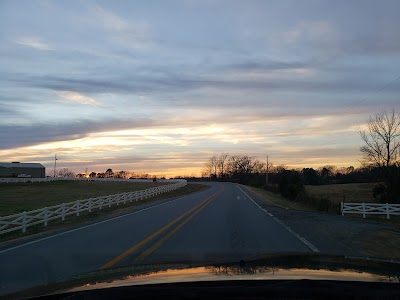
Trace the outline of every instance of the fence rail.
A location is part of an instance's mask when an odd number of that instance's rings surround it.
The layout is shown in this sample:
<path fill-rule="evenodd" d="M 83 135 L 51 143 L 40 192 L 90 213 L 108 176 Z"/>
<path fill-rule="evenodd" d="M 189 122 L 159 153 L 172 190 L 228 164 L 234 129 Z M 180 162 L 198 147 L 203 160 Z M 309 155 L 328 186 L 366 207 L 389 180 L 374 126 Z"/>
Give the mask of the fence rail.
<path fill-rule="evenodd" d="M 53 177 L 48 177 L 44 178 L 0 178 L 0 183 L 20 183 L 33 182 L 31 183 L 38 182 L 42 182 L 63 181 L 101 181 L 132 182 L 151 182 L 154 180 L 152 179 L 133 179 L 111 178 L 73 178 Z M 175 180 L 156 180 L 159 182 L 170 182 Z"/>
<path fill-rule="evenodd" d="M 391 204 L 385 203 L 387 204 L 365 203 L 345 203 L 341 202 L 341 213 L 343 217 L 346 214 L 362 214 L 364 219 L 368 215 L 386 215 L 386 218 L 389 219 L 391 215 L 400 215 L 400 204 Z"/>
<path fill-rule="evenodd" d="M 91 212 L 96 209 L 100 210 L 113 205 L 125 204 L 128 202 L 138 201 L 163 193 L 175 190 L 187 185 L 187 180 L 175 180 L 175 183 L 142 190 L 92 198 L 65 203 L 57 205 L 11 215 L 0 217 L 0 234 L 3 234 L 19 230 L 26 232 L 27 227 L 39 224 L 43 224 L 43 226 L 47 226 L 49 221 L 57 219 L 64 220 L 67 216 L 74 215 L 78 216 L 83 212 Z"/>

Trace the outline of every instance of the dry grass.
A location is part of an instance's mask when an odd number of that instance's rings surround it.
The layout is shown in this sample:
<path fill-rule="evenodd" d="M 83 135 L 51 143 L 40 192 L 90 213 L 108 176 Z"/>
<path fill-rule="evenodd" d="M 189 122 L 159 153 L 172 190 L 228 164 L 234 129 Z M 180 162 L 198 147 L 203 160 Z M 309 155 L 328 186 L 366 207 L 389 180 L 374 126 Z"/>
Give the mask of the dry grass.
<path fill-rule="evenodd" d="M 305 187 L 306 192 L 311 196 L 318 198 L 322 197 L 326 198 L 335 203 L 346 202 L 378 202 L 374 198 L 372 192 L 375 183 L 351 183 L 349 184 L 335 184 L 327 185 L 313 186 L 309 185 Z"/>
<path fill-rule="evenodd" d="M 193 193 L 208 189 L 210 186 L 199 184 L 190 184 L 173 191 L 165 193 L 136 202 L 128 202 L 125 204 L 116 205 L 109 207 L 105 207 L 101 210 L 95 210 L 90 213 L 86 211 L 81 213 L 79 217 L 73 215 L 67 217 L 64 221 L 58 220 L 53 220 L 49 222 L 48 226 L 45 227 L 39 224 L 28 228 L 26 233 L 22 233 L 21 231 L 16 231 L 1 235 L 0 236 L 0 242 L 2 242 L 19 238 L 23 238 L 30 235 L 40 233 L 47 231 L 52 231 L 61 229 L 65 227 L 72 226 L 89 221 L 101 220 L 105 218 L 110 218 L 128 213 L 143 206 L 159 203 L 178 197 L 184 196 Z"/>
<path fill-rule="evenodd" d="M 273 204 L 280 207 L 287 209 L 301 210 L 308 211 L 317 211 L 317 209 L 313 207 L 300 202 L 298 202 L 292 201 L 283 197 L 279 194 L 276 194 L 262 189 L 249 186 L 245 187 L 250 190 L 260 197 L 259 198 L 259 199 L 268 204 Z"/>

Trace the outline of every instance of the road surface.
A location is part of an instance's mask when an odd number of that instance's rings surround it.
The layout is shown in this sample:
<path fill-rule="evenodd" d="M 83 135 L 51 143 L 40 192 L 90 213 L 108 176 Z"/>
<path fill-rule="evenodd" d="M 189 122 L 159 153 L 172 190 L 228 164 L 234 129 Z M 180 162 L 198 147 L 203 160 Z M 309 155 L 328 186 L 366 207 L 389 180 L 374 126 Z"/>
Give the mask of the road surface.
<path fill-rule="evenodd" d="M 207 190 L 112 219 L 96 223 L 23 244 L 0 250 L 0 295 L 2 295 L 51 282 L 61 281 L 77 275 L 98 270 L 136 264 L 183 262 L 219 263 L 244 260 L 271 253 L 306 252 L 318 251 L 314 247 L 259 207 L 238 185 L 230 183 L 209 183 L 213 186 Z"/>

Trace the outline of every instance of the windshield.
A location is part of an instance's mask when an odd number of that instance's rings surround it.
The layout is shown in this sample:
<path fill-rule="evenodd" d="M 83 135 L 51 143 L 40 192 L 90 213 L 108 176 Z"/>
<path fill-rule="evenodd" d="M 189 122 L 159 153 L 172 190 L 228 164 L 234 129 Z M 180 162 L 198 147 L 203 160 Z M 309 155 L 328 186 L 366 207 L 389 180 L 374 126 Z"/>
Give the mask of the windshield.
<path fill-rule="evenodd" d="M 400 262 L 400 38 L 400 2 L 396 1 L 112 1 L 6 1 L 0 3 L 0 296 L 90 273 L 124 267 L 164 264 L 202 265 L 256 260 L 278 255 L 331 255 L 391 263 Z"/>

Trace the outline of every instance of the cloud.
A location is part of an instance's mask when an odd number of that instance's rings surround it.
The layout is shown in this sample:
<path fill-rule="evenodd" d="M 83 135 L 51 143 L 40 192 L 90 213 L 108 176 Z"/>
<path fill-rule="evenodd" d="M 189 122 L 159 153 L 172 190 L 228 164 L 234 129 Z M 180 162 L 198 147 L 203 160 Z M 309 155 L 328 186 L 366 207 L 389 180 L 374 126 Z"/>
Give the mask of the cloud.
<path fill-rule="evenodd" d="M 109 10 L 107 10 L 102 7 L 98 5 L 91 5 L 91 8 L 100 22 L 108 29 L 120 31 L 126 30 L 130 27 L 129 26 L 128 22 L 121 17 L 115 14 Z"/>
<path fill-rule="evenodd" d="M 53 50 L 49 45 L 40 38 L 36 37 L 23 37 L 15 41 L 17 43 L 24 46 L 36 49 L 37 50 L 45 50 L 50 51 L 48 50 Z"/>
<path fill-rule="evenodd" d="M 175 74 L 173 70 L 168 74 L 146 74 L 134 73 L 129 71 L 120 74 L 119 78 L 111 76 L 107 79 L 78 77 L 72 78 L 61 76 L 55 76 L 51 75 L 26 78 L 16 78 L 15 80 L 34 87 L 40 87 L 57 91 L 76 91 L 76 93 L 113 93 L 118 94 L 147 93 L 152 94 L 197 91 L 200 89 L 211 89 L 224 90 L 228 93 L 234 90 L 239 91 L 251 90 L 268 92 L 277 91 L 291 92 L 300 91 L 311 93 L 322 92 L 341 92 L 346 91 L 350 92 L 367 91 L 371 91 L 371 83 L 361 78 L 348 78 L 345 76 L 334 81 L 322 76 L 313 76 L 313 77 L 302 75 L 308 69 L 292 69 L 288 68 L 294 72 L 287 74 L 282 74 L 279 76 L 276 74 L 262 74 L 251 76 L 245 72 L 238 72 L 234 74 L 220 73 L 216 75 L 203 76 L 200 74 L 191 74 L 183 69 L 179 74 Z M 77 101 L 78 97 L 74 97 L 72 100 Z M 251 70 L 254 66 L 248 65 Z M 245 64 L 240 67 L 245 69 Z M 397 88 L 394 85 L 392 89 Z"/>
<path fill-rule="evenodd" d="M 20 112 L 12 106 L 5 103 L 2 102 L 4 101 L 0 101 L 1 106 L 0 107 L 0 117 L 5 118 L 14 117 L 20 117 Z"/>
<path fill-rule="evenodd" d="M 351 24 L 355 21 L 347 19 L 343 22 L 336 22 L 317 20 L 302 20 L 287 30 L 275 33 L 268 40 L 270 45 L 283 49 L 287 48 L 294 50 L 294 53 L 301 53 L 302 56 L 309 55 L 327 61 L 341 56 L 347 54 L 353 55 L 392 54 L 398 55 L 400 50 L 400 41 L 397 37 L 398 33 L 397 30 L 398 24 L 393 24 L 389 22 L 372 22 L 369 24 L 364 24 L 362 28 L 357 28 L 357 25 Z"/>
<path fill-rule="evenodd" d="M 231 144 L 235 138 L 241 141 L 246 141 L 250 145 L 264 143 L 266 138 L 281 142 L 295 138 L 312 137 L 316 138 L 354 132 L 351 128 L 355 119 L 359 122 L 364 117 L 350 114 L 339 122 L 332 116 L 326 120 L 315 115 L 316 111 L 289 113 L 278 115 L 265 109 L 254 113 L 239 111 L 223 112 L 219 110 L 212 113 L 194 116 L 185 109 L 175 111 L 175 115 L 159 114 L 155 117 L 149 117 L 137 116 L 133 118 L 109 117 L 106 122 L 102 119 L 92 120 L 88 119 L 72 120 L 62 123 L 40 123 L 27 126 L 17 125 L 0 125 L 0 149 L 10 149 L 17 147 L 62 141 L 74 148 L 94 146 L 104 149 L 105 145 L 133 146 L 142 145 L 155 145 L 159 148 L 168 145 L 172 147 L 203 147 L 204 141 L 212 141 L 207 147 L 217 147 L 221 144 Z M 89 137 L 89 142 L 76 142 L 72 141 Z"/>
<path fill-rule="evenodd" d="M 339 34 L 333 24 L 327 21 L 302 21 L 289 30 L 280 35 L 280 38 L 284 41 L 289 44 L 295 45 L 301 43 L 310 43 L 314 45 L 320 45 L 326 47 L 334 46 L 339 38 Z"/>
<path fill-rule="evenodd" d="M 70 101 L 86 105 L 97 106 L 101 106 L 101 102 L 100 104 L 96 99 L 89 97 L 83 95 L 77 92 L 69 91 L 56 91 L 57 95 L 69 101 Z"/>
<path fill-rule="evenodd" d="M 345 3 L 273 3 L 238 6 L 219 2 L 218 7 L 198 5 L 188 10 L 183 3 L 167 3 L 156 12 L 151 3 L 126 2 L 122 5 L 114 2 L 53 4 L 49 7 L 32 5 L 28 14 L 21 14 L 18 5 L 12 4 L 1 19 L 8 29 L 3 36 L 0 77 L 1 96 L 0 101 L 0 149 L 6 149 L 11 158 L 16 147 L 64 145 L 59 153 L 71 153 L 71 161 L 90 159 L 96 152 L 98 163 L 116 163 L 125 155 L 129 164 L 130 155 L 148 157 L 158 166 L 157 152 L 163 161 L 174 161 L 167 153 L 184 149 L 194 154 L 193 163 L 197 163 L 201 152 L 237 151 L 243 153 L 273 148 L 266 143 L 275 143 L 276 157 L 281 153 L 281 162 L 311 157 L 317 161 L 319 148 L 343 136 L 338 145 L 357 144 L 358 140 L 352 126 L 363 123 L 368 115 L 383 108 L 398 107 L 399 80 L 379 92 L 375 93 L 397 75 L 400 41 L 397 37 L 399 21 L 396 14 L 400 5 L 393 0 L 394 5 L 369 2 L 360 10 L 358 6 Z M 317 152 L 292 153 L 288 150 L 309 145 Z"/>
<path fill-rule="evenodd" d="M 266 71 L 287 70 L 309 68 L 312 64 L 311 62 L 293 61 L 283 61 L 275 60 L 265 61 L 247 60 L 249 61 L 244 61 L 237 64 L 233 64 L 228 66 L 233 69 L 244 70 Z"/>
<path fill-rule="evenodd" d="M 132 49 L 146 49 L 154 42 L 150 39 L 150 35 L 147 22 L 127 20 L 115 13 L 98 5 L 89 4 L 89 10 L 94 13 L 95 18 L 100 22 L 105 29 L 111 33 L 111 41 L 115 44 Z"/>
<path fill-rule="evenodd" d="M 0 125 L 0 149 L 6 149 L 30 145 L 34 145 L 48 142 L 73 140 L 86 137 L 90 133 L 106 131 L 112 129 L 116 130 L 120 129 L 135 128 L 142 128 L 154 126 L 156 124 L 161 125 L 161 122 L 148 118 L 141 117 L 134 120 L 123 120 L 111 118 L 106 122 L 103 120 L 94 121 L 89 119 L 81 119 L 78 121 L 73 121 L 62 123 L 36 123 L 29 126 L 16 125 Z"/>

